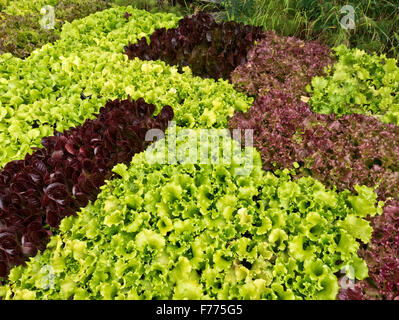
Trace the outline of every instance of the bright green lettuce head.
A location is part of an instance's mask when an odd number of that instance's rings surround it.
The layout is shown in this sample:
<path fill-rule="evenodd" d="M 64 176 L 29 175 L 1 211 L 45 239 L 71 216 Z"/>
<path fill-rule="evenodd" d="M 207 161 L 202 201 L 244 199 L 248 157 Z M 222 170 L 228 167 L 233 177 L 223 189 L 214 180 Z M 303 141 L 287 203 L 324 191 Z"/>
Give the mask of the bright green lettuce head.
<path fill-rule="evenodd" d="M 288 170 L 275 174 L 263 171 L 259 153 L 251 148 L 241 149 L 237 143 L 229 139 L 226 131 L 203 132 L 198 129 L 189 132 L 170 127 L 166 140 L 159 140 L 152 149 L 135 156 L 129 168 L 121 164 L 113 169 L 121 178 L 107 182 L 96 201 L 81 211 L 77 217 L 64 218 L 58 235 L 53 237 L 46 251 L 30 260 L 25 267 L 14 268 L 11 272 L 8 284 L 3 293 L 7 299 L 282 299 L 335 299 L 339 288 L 337 275 L 344 266 L 353 271 L 351 276 L 361 280 L 367 276 L 367 267 L 357 255 L 358 241 L 367 242 L 371 235 L 369 223 L 363 219 L 366 210 L 376 202 L 365 189 L 356 196 L 347 191 L 340 193 L 327 189 L 313 178 L 302 178 L 293 182 Z M 203 152 L 199 143 L 201 136 L 226 142 L 222 153 L 222 146 L 208 153 L 210 163 L 192 163 L 193 154 Z M 167 150 L 178 155 L 174 164 L 159 163 Z M 234 158 L 230 164 L 222 154 L 230 152 Z M 214 154 L 220 154 L 219 162 L 212 161 Z M 240 171 L 248 162 L 251 170 Z"/>
<path fill-rule="evenodd" d="M 324 113 L 333 113 L 341 116 L 347 114 L 359 113 L 360 114 L 373 115 L 381 121 L 387 123 L 399 124 L 399 71 L 398 60 L 391 58 L 387 58 L 384 54 L 380 56 L 376 54 L 371 55 L 362 50 L 356 48 L 350 49 L 343 45 L 334 48 L 338 61 L 329 72 L 328 77 L 314 77 L 311 84 L 307 87 L 312 96 L 309 102 L 311 107 L 315 112 Z"/>

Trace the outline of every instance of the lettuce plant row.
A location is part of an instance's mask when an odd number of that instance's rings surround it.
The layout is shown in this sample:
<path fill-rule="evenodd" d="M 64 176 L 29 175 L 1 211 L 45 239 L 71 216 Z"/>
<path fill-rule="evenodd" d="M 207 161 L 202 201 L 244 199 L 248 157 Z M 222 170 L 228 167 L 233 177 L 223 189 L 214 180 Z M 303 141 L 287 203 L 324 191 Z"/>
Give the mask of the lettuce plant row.
<path fill-rule="evenodd" d="M 0 168 L 12 160 L 23 159 L 26 153 L 31 153 L 31 147 L 40 147 L 41 138 L 52 134 L 54 128 L 59 132 L 81 124 L 95 113 L 110 99 L 124 99 L 129 95 L 135 99 L 142 97 L 148 102 L 157 105 L 157 113 L 163 105 L 171 105 L 176 113 L 176 120 L 179 125 L 191 127 L 196 126 L 225 126 L 235 110 L 247 111 L 252 100 L 243 94 L 236 92 L 232 86 L 225 81 L 216 81 L 193 77 L 190 70 L 186 67 L 183 74 L 179 73 L 176 67 L 168 66 L 163 62 L 141 61 L 137 59 L 130 61 L 122 54 L 125 41 L 133 41 L 147 34 L 151 34 L 155 28 L 163 26 L 173 27 L 178 18 L 170 14 L 158 14 L 152 15 L 144 11 L 128 8 L 111 9 L 65 25 L 61 35 L 61 39 L 34 52 L 25 60 L 14 58 L 9 55 L 0 56 L 4 63 L 0 64 L 0 139 L 2 143 L 0 154 Z M 126 12 L 131 14 L 128 20 L 124 17 Z"/>
<path fill-rule="evenodd" d="M 336 186 L 340 190 L 349 189 L 353 191 L 356 184 L 366 185 L 372 188 L 376 187 L 380 199 L 385 200 L 390 197 L 397 197 L 399 193 L 399 164 L 397 160 L 399 156 L 399 127 L 392 124 L 384 124 L 373 117 L 356 114 L 340 117 L 312 112 L 308 104 L 301 101 L 296 101 L 293 94 L 272 91 L 258 99 L 247 113 L 236 113 L 230 121 L 230 128 L 254 129 L 255 137 L 255 145 L 261 152 L 265 170 L 273 170 L 291 167 L 294 162 L 299 163 L 298 176 L 309 175 L 321 181 L 328 187 Z"/>
<path fill-rule="evenodd" d="M 381 121 L 399 125 L 399 67 L 396 60 L 391 58 L 389 59 L 382 55 L 370 55 L 359 49 L 349 49 L 344 46 L 340 46 L 334 49 L 336 53 L 338 61 L 330 71 L 326 78 L 320 77 L 315 77 L 312 81 L 312 85 L 307 88 L 311 94 L 310 104 L 313 110 L 320 113 L 333 113 L 339 115 L 357 113 L 376 116 Z"/>
<path fill-rule="evenodd" d="M 237 67 L 231 74 L 231 81 L 236 88 L 249 94 L 256 96 L 265 94 L 271 90 L 277 90 L 284 92 L 293 93 L 299 97 L 306 94 L 305 88 L 311 81 L 312 77 L 324 75 L 324 69 L 333 64 L 334 60 L 328 47 L 315 41 L 310 41 L 306 42 L 294 37 L 287 37 L 279 36 L 272 31 L 266 31 L 262 40 L 248 52 L 246 63 Z"/>
<path fill-rule="evenodd" d="M 173 15 L 159 15 L 154 17 L 147 13 L 129 8 L 117 8 L 98 13 L 79 21 L 64 25 L 65 37 L 53 44 L 49 44 L 38 50 L 25 60 L 14 58 L 9 54 L 1 55 L 0 74 L 0 139 L 3 143 L 3 148 L 0 154 L 0 163 L 1 167 L 10 160 L 21 159 L 29 152 L 31 147 L 39 147 L 41 138 L 52 134 L 53 128 L 62 131 L 82 123 L 105 104 L 107 98 L 117 98 L 115 94 L 103 97 L 100 102 L 96 96 L 91 100 L 81 103 L 80 92 L 86 88 L 88 80 L 100 79 L 96 82 L 103 82 L 97 86 L 104 86 L 106 75 L 111 73 L 112 63 L 120 63 L 123 59 L 117 61 L 109 57 L 100 59 L 105 50 L 97 50 L 94 58 L 92 49 L 88 49 L 92 43 L 87 41 L 87 37 L 98 40 L 95 35 L 101 39 L 111 35 L 111 31 L 120 30 L 121 36 L 129 32 L 132 39 L 144 35 L 143 31 L 149 27 L 150 34 L 157 27 L 174 24 Z M 126 10 L 132 13 L 132 20 L 127 22 L 123 16 Z M 83 63 L 87 69 L 77 70 L 73 67 L 79 62 Z M 107 60 L 110 64 L 107 70 L 103 70 Z M 72 60 L 64 60 L 72 56 Z M 119 64 L 120 69 L 125 68 Z"/>
<path fill-rule="evenodd" d="M 259 27 L 247 26 L 234 22 L 230 22 L 216 23 L 211 15 L 203 12 L 201 12 L 191 17 L 187 16 L 179 21 L 179 27 L 167 30 L 163 28 L 157 30 L 151 35 L 149 44 L 145 36 L 136 44 L 129 43 L 125 48 L 125 52 L 131 60 L 136 57 L 145 60 L 156 60 L 160 59 L 172 65 L 177 65 L 181 67 L 190 66 L 194 74 L 203 77 L 210 77 L 216 79 L 220 78 L 229 79 L 232 71 L 238 66 L 246 62 L 247 54 L 248 50 L 252 47 L 255 42 L 263 37 L 263 29 Z"/>
<path fill-rule="evenodd" d="M 49 227 L 57 228 L 62 218 L 74 214 L 79 208 L 87 205 L 89 201 L 94 201 L 105 181 L 111 177 L 111 169 L 118 163 L 129 163 L 134 154 L 143 151 L 148 144 L 145 140 L 145 133 L 151 128 L 166 129 L 168 123 L 173 117 L 173 110 L 168 106 L 164 107 L 157 117 L 153 118 L 155 106 L 140 99 L 136 101 L 120 100 L 109 101 L 94 120 L 88 120 L 82 125 L 51 137 L 42 138 L 44 148 L 38 149 L 31 155 L 27 155 L 25 159 L 9 162 L 0 173 L 0 277 L 6 277 L 11 266 L 23 264 L 27 257 L 36 255 L 38 250 L 43 250 L 51 234 Z"/>
<path fill-rule="evenodd" d="M 365 185 L 376 190 L 379 200 L 395 199 L 387 204 L 384 209 L 384 216 L 376 219 L 390 224 L 385 231 L 383 223 L 375 221 L 376 230 L 370 247 L 366 247 L 362 252 L 362 256 L 367 257 L 371 271 L 370 275 L 383 297 L 387 297 L 386 292 L 390 290 L 391 296 L 399 295 L 397 275 L 399 271 L 399 264 L 397 259 L 398 247 L 398 235 L 399 221 L 396 217 L 399 213 L 399 168 L 398 164 L 399 154 L 399 127 L 392 124 L 385 124 L 372 117 L 358 114 L 339 116 L 313 113 L 308 104 L 297 100 L 293 94 L 282 93 L 278 91 L 273 91 L 257 99 L 251 109 L 246 113 L 236 113 L 230 122 L 230 128 L 255 129 L 254 145 L 261 153 L 264 169 L 271 170 L 290 168 L 296 163 L 296 177 L 311 176 L 329 187 L 335 187 L 339 190 L 347 189 L 355 191 L 357 185 Z M 391 271 L 383 273 L 385 267 Z M 383 289 L 389 285 L 390 289 Z"/>
<path fill-rule="evenodd" d="M 337 277 L 346 265 L 352 271 L 347 275 L 360 280 L 367 276 L 367 266 L 357 254 L 359 242 L 368 243 L 372 229 L 365 217 L 381 213 L 381 203 L 376 205 L 377 196 L 370 188 L 357 186 L 355 195 L 348 190 L 338 193 L 325 187 L 313 178 L 305 177 L 293 181 L 288 170 L 281 171 L 277 175 L 263 171 L 259 153 L 250 147 L 242 151 L 236 141 L 229 139 L 227 145 L 235 156 L 230 164 L 212 161 L 210 156 L 207 164 L 194 164 L 183 157 L 174 164 L 163 164 L 159 161 L 169 149 L 169 133 L 165 140 L 158 141 L 153 148 L 135 156 L 129 167 L 118 165 L 113 170 L 122 178 L 108 181 L 95 201 L 82 210 L 77 217 L 67 217 L 60 224 L 60 233 L 52 238 L 46 250 L 28 262 L 26 267 L 17 267 L 11 271 L 8 284 L 1 289 L 1 295 L 7 299 L 214 299 L 335 299 L 339 288 Z M 213 138 L 211 133 L 199 133 L 198 129 L 188 134 L 178 129 L 175 141 L 177 155 L 185 154 L 187 149 L 193 147 L 197 153 L 200 134 Z M 249 161 L 250 148 L 253 155 L 253 168 L 248 175 L 237 174 L 243 165 Z M 224 148 L 215 150 L 222 157 Z"/>
<path fill-rule="evenodd" d="M 119 7 L 99 12 L 83 19 L 67 23 L 63 27 L 60 40 L 53 44 L 48 44 L 35 51 L 25 60 L 16 58 L 9 54 L 0 55 L 0 75 L 2 79 L 1 83 L 5 85 L 9 81 L 14 81 L 8 85 L 9 92 L 4 88 L 6 96 L 6 102 L 15 96 L 12 105 L 19 105 L 23 102 L 30 102 L 46 96 L 49 92 L 40 92 L 41 87 L 35 88 L 40 91 L 35 93 L 30 101 L 28 93 L 21 92 L 22 86 L 30 89 L 41 84 L 51 85 L 51 89 L 64 83 L 59 84 L 54 81 L 57 77 L 50 77 L 54 72 L 53 68 L 65 58 L 78 54 L 86 49 L 92 52 L 120 52 L 123 48 L 122 38 L 131 41 L 136 41 L 147 34 L 151 34 L 156 28 L 165 27 L 169 28 L 175 26 L 179 18 L 171 14 L 160 14 L 152 15 L 145 11 L 135 10 L 130 7 Z M 41 83 L 32 83 L 34 74 L 39 80 L 48 80 Z M 28 78 L 29 82 L 24 82 L 19 85 L 17 81 Z M 125 12 L 131 14 L 128 21 L 124 16 Z M 94 46 L 98 48 L 89 48 Z"/>

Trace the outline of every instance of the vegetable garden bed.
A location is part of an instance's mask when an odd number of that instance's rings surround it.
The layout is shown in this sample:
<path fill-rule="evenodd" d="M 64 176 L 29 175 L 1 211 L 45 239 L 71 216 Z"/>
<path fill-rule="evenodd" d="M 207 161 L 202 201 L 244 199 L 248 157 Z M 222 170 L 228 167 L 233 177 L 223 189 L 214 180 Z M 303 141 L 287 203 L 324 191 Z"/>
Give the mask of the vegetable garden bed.
<path fill-rule="evenodd" d="M 23 59 L 6 52 L 0 56 L 0 298 L 9 299 L 399 299 L 399 68 L 396 60 L 341 46 L 331 49 L 317 42 L 281 36 L 261 28 L 232 22 L 215 22 L 211 15 L 203 12 L 182 18 L 172 13 L 151 13 L 129 7 L 116 6 L 63 25 L 57 41 L 44 45 Z M 147 137 L 150 131 L 161 138 L 155 142 Z M 252 134 L 253 144 L 246 144 L 248 132 Z"/>

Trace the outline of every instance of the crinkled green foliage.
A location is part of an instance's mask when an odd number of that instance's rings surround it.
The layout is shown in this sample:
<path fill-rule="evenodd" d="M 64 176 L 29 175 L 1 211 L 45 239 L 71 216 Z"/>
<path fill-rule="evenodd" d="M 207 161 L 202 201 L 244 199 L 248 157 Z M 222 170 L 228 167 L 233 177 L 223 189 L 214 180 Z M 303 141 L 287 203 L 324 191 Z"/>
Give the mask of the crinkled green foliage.
<path fill-rule="evenodd" d="M 61 131 L 83 123 L 88 118 L 92 118 L 108 99 L 125 98 L 129 95 L 134 99 L 143 98 L 147 101 L 156 105 L 159 111 L 162 106 L 169 105 L 173 107 L 175 112 L 175 119 L 180 126 L 223 127 L 236 110 L 244 111 L 248 109 L 252 100 L 241 93 L 237 93 L 227 81 L 204 80 L 191 75 L 191 71 L 187 67 L 182 75 L 175 68 L 159 61 L 151 62 L 144 62 L 137 59 L 130 61 L 122 54 L 124 43 L 133 42 L 161 27 L 174 27 L 179 18 L 171 14 L 151 14 L 145 11 L 121 7 L 100 12 L 81 20 L 66 24 L 61 35 L 61 39 L 54 44 L 46 45 L 39 50 L 34 51 L 30 57 L 25 60 L 14 58 L 10 54 L 0 55 L 0 102 L 0 139 L 2 146 L 0 153 L 0 168 L 9 161 L 24 158 L 25 154 L 31 152 L 31 147 L 38 147 L 42 137 L 51 135 L 54 129 Z M 130 13 L 129 21 L 123 16 L 126 11 Z M 89 98 L 82 100 L 82 95 Z"/>
<path fill-rule="evenodd" d="M 275 174 L 263 171 L 259 153 L 250 147 L 242 151 L 237 142 L 227 139 L 227 146 L 234 156 L 231 164 L 224 163 L 192 164 L 193 157 L 197 151 L 200 131 L 187 132 L 178 131 L 176 147 L 178 156 L 176 164 L 161 164 L 160 159 L 165 158 L 165 149 L 174 150 L 170 127 L 167 142 L 161 140 L 152 148 L 134 157 L 129 169 L 124 165 L 117 165 L 114 169 L 122 178 L 107 182 L 96 202 L 83 209 L 76 217 L 68 217 L 62 221 L 60 234 L 54 236 L 45 251 L 28 262 L 26 267 L 17 267 L 11 271 L 8 285 L 2 289 L 5 298 L 12 299 L 257 299 L 335 299 L 338 292 L 337 273 L 345 266 L 353 266 L 350 276 L 362 279 L 367 276 L 367 265 L 356 255 L 361 241 L 368 242 L 372 231 L 368 221 L 363 218 L 381 213 L 381 207 L 376 205 L 376 194 L 366 187 L 357 187 L 357 196 L 346 190 L 340 193 L 327 189 L 319 182 L 309 177 L 293 181 L 288 170 Z M 253 166 L 248 175 L 239 175 L 244 165 L 250 162 L 253 153 Z M 220 146 L 219 155 L 223 160 Z M 184 158 L 183 154 L 192 156 Z"/>
<path fill-rule="evenodd" d="M 375 116 L 382 121 L 399 125 L 399 68 L 396 60 L 392 58 L 388 59 L 385 55 L 370 55 L 359 49 L 349 49 L 342 45 L 334 49 L 336 53 L 338 61 L 334 66 L 327 77 L 316 77 L 312 79 L 312 86 L 308 88 L 312 95 L 309 103 L 314 111 L 321 113 L 334 113 L 339 115 L 357 113 Z"/>

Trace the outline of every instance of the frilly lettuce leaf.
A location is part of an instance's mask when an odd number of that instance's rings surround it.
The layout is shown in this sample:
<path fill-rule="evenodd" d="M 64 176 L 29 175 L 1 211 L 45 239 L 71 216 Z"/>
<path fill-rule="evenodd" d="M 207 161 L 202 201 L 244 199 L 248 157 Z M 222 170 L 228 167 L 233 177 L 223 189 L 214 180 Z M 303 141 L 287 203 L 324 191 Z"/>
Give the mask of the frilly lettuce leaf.
<path fill-rule="evenodd" d="M 109 181 L 103 188 L 97 200 L 86 207 L 77 216 L 64 219 L 61 224 L 61 233 L 53 238 L 45 251 L 29 261 L 26 266 L 12 269 L 8 283 L 0 293 L 6 299 L 254 299 L 335 299 L 338 292 L 338 274 L 352 269 L 348 276 L 359 280 L 367 276 L 367 266 L 357 255 L 359 243 L 370 241 L 371 228 L 365 219 L 365 212 L 378 211 L 382 203 L 376 203 L 374 193 L 365 187 L 358 188 L 358 195 L 328 189 L 311 177 L 293 180 L 288 170 L 274 173 L 262 171 L 258 152 L 253 149 L 255 159 L 248 175 L 237 174 L 239 168 L 246 164 L 237 159 L 233 164 L 223 163 L 192 164 L 188 163 L 162 164 L 147 161 L 145 153 L 137 154 L 129 167 L 119 165 L 114 169 L 122 178 Z M 158 141 L 155 149 L 155 158 L 168 146 L 170 130 L 164 141 Z M 187 147 L 186 140 L 179 136 L 176 140 L 176 149 Z M 243 149 L 235 152 L 247 160 L 248 153 Z M 236 148 L 238 143 L 230 139 L 230 148 Z M 201 132 L 197 129 L 190 133 L 196 136 Z M 198 140 L 193 147 L 198 147 Z M 165 148 L 158 148 L 162 143 Z"/>

